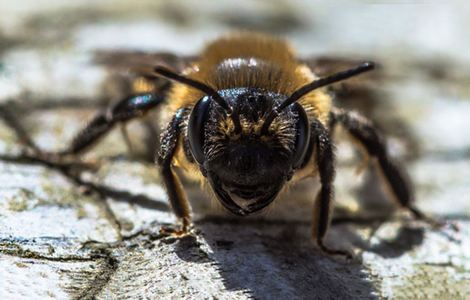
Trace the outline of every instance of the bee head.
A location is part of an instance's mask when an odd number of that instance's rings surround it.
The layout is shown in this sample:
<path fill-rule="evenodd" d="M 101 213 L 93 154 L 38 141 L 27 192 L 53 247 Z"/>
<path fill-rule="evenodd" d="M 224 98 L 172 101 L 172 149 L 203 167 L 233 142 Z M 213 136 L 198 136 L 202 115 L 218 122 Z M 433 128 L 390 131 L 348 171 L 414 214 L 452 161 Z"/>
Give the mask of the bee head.
<path fill-rule="evenodd" d="M 218 91 L 231 108 L 232 112 L 228 113 L 209 96 L 204 97 L 193 107 L 188 126 L 188 134 L 191 151 L 218 198 L 227 209 L 238 215 L 247 215 L 263 209 L 274 200 L 284 185 L 291 177 L 294 170 L 300 166 L 307 151 L 310 137 L 307 117 L 303 109 L 299 104 L 295 103 L 279 113 L 266 132 L 263 132 L 263 125 L 270 114 L 287 96 L 257 89 L 235 88 Z"/>
<path fill-rule="evenodd" d="M 307 116 L 303 108 L 296 101 L 315 89 L 340 81 L 373 69 L 375 65 L 369 61 L 354 68 L 315 80 L 303 86 L 289 96 L 251 88 L 236 88 L 218 91 L 203 83 L 175 73 L 163 67 L 155 67 L 155 72 L 162 76 L 193 87 L 202 91 L 207 95 L 200 99 L 192 109 L 188 125 L 188 136 L 190 149 L 203 174 L 208 180 L 218 198 L 225 207 L 234 214 L 245 216 L 260 210 L 272 202 L 284 185 L 291 177 L 294 171 L 301 166 L 310 143 L 310 130 Z"/>

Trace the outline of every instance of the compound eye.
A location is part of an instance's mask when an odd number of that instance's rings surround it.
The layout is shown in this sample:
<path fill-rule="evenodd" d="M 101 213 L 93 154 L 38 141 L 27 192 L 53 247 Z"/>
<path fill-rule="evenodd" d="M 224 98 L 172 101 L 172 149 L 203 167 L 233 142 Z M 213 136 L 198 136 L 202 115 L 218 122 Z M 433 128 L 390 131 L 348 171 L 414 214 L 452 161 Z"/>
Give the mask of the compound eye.
<path fill-rule="evenodd" d="M 295 151 L 293 157 L 293 168 L 296 169 L 301 166 L 304 159 L 309 146 L 310 140 L 310 128 L 308 118 L 306 113 L 302 106 L 297 103 L 292 104 L 293 110 L 297 113 L 298 117 L 297 126 L 297 136 L 295 146 Z"/>
<path fill-rule="evenodd" d="M 205 124 L 207 120 L 211 101 L 210 102 L 210 97 L 206 96 L 201 98 L 194 107 L 190 115 L 188 126 L 188 131 L 189 143 L 192 155 L 197 162 L 201 165 L 204 163 L 204 148 Z"/>

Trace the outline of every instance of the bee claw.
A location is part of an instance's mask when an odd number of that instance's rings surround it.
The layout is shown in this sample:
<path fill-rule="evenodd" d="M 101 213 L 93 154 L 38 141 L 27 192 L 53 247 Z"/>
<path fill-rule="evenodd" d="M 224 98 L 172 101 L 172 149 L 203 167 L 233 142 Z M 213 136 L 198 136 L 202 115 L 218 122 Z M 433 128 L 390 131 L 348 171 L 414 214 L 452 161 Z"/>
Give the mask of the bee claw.
<path fill-rule="evenodd" d="M 169 227 L 162 227 L 159 232 L 162 236 L 167 237 L 181 238 L 187 235 L 188 235 L 189 232 L 184 230 L 180 230 L 175 228 Z"/>
<path fill-rule="evenodd" d="M 419 210 L 414 207 L 409 207 L 409 209 L 413 215 L 416 220 L 419 220 L 424 222 L 430 225 L 433 229 L 437 230 L 441 230 L 445 227 L 450 227 L 453 231 L 457 232 L 461 231 L 458 225 L 454 222 L 446 220 L 443 220 L 431 217 L 424 214 Z"/>
<path fill-rule="evenodd" d="M 459 233 L 460 229 L 459 225 L 452 221 L 436 219 L 428 216 L 422 215 L 417 217 L 417 219 L 426 223 L 434 230 L 437 231 L 443 235 L 451 241 L 459 243 L 461 242 L 460 239 L 452 235 L 452 233 Z M 453 232 L 451 233 L 444 229 L 449 229 Z"/>
<path fill-rule="evenodd" d="M 438 230 L 448 228 L 455 232 L 460 232 L 460 228 L 459 225 L 452 221 L 444 220 L 439 220 L 431 219 L 430 223 L 433 226 L 433 228 Z M 434 222 L 435 223 L 431 223 L 433 220 Z"/>
<path fill-rule="evenodd" d="M 456 232 L 458 232 L 460 231 L 460 227 L 454 222 L 445 220 L 441 220 L 426 216 L 422 218 L 420 218 L 420 219 L 430 225 L 433 229 L 438 230 L 444 229 L 447 227 Z"/>
<path fill-rule="evenodd" d="M 177 227 L 171 226 L 162 226 L 160 229 L 159 233 L 163 236 L 165 237 L 182 238 L 192 234 L 192 225 L 190 224 L 184 224 L 182 225 Z"/>

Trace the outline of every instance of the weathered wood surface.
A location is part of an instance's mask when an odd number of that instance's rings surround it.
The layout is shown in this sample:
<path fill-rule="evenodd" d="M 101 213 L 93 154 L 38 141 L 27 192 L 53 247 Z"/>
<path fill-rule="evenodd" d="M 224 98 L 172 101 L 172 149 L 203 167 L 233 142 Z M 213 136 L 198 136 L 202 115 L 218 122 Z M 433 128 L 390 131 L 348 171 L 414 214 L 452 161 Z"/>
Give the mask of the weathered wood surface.
<path fill-rule="evenodd" d="M 376 4 L 360 2 L 335 6 L 330 4 L 282 1 L 273 6 L 261 1 L 248 10 L 249 0 L 218 6 L 211 1 L 165 2 L 148 1 L 133 5 L 123 1 L 105 1 L 93 7 L 86 1 L 74 1 L 67 4 L 56 1 L 1 4 L 0 37 L 0 99 L 2 115 L 0 122 L 0 299 L 92 298 L 227 299 L 293 299 L 470 299 L 470 118 L 470 41 L 466 33 L 470 12 L 463 1 L 446 4 L 434 2 Z M 208 38 L 234 28 L 265 30 L 286 35 L 302 53 L 335 54 L 376 59 L 383 64 L 383 76 L 371 93 L 360 94 L 339 104 L 361 110 L 374 119 L 388 133 L 392 154 L 404 160 L 416 185 L 418 206 L 428 213 L 452 221 L 460 227 L 459 233 L 447 227 L 436 230 L 397 211 L 378 185 L 377 175 L 368 170 L 357 177 L 358 156 L 346 141 L 338 144 L 337 214 L 328 239 L 328 243 L 355 251 L 356 259 L 350 262 L 331 259 L 314 251 L 309 238 L 311 201 L 316 185 L 307 182 L 282 199 L 266 214 L 255 218 L 235 219 L 220 213 L 197 187 L 188 187 L 195 210 L 197 232 L 194 237 L 177 240 L 159 237 L 159 226 L 173 222 L 154 164 L 130 156 L 117 129 L 85 158 L 100 161 L 97 172 L 85 172 L 82 177 L 94 187 L 95 193 L 87 194 L 68 177 L 58 171 L 30 161 L 18 159 L 21 148 L 4 114 L 8 109 L 43 149 L 61 149 L 94 111 L 118 96 L 106 68 L 93 63 L 93 51 L 107 49 L 173 50 L 192 55 Z M 137 152 L 144 149 L 147 127 L 135 121 L 130 127 Z"/>

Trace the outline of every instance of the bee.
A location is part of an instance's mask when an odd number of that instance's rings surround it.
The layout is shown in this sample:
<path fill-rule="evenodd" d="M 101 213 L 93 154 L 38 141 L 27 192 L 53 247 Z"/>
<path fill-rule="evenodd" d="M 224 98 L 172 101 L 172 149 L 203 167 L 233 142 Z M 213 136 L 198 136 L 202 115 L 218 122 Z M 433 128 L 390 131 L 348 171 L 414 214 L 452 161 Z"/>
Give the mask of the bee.
<path fill-rule="evenodd" d="M 116 126 L 142 116 L 152 110 L 158 109 L 171 118 L 162 118 L 163 131 L 156 161 L 172 209 L 179 222 L 176 226 L 162 229 L 165 234 L 180 236 L 188 234 L 192 225 L 190 206 L 176 168 L 180 168 L 185 175 L 209 186 L 215 196 L 228 211 L 238 216 L 249 216 L 266 208 L 288 187 L 300 181 L 318 178 L 321 185 L 313 208 L 312 237 L 319 249 L 328 254 L 349 255 L 344 251 L 326 246 L 324 240 L 331 218 L 334 195 L 335 160 L 332 132 L 339 124 L 372 157 L 392 195 L 399 205 L 419 219 L 426 218 L 413 204 L 413 193 L 407 175 L 389 155 L 384 138 L 366 117 L 332 106 L 333 97 L 325 87 L 375 69 L 373 62 L 367 62 L 324 77 L 317 76 L 309 66 L 296 57 L 287 41 L 255 33 L 239 33 L 222 37 L 209 43 L 198 57 L 188 58 L 179 70 L 170 69 L 170 63 L 157 65 L 145 75 L 148 81 L 166 79 L 164 83 L 149 91 L 129 96 L 95 116 L 60 155 L 79 155 Z M 178 61 L 177 57 L 165 53 L 163 62 Z"/>

